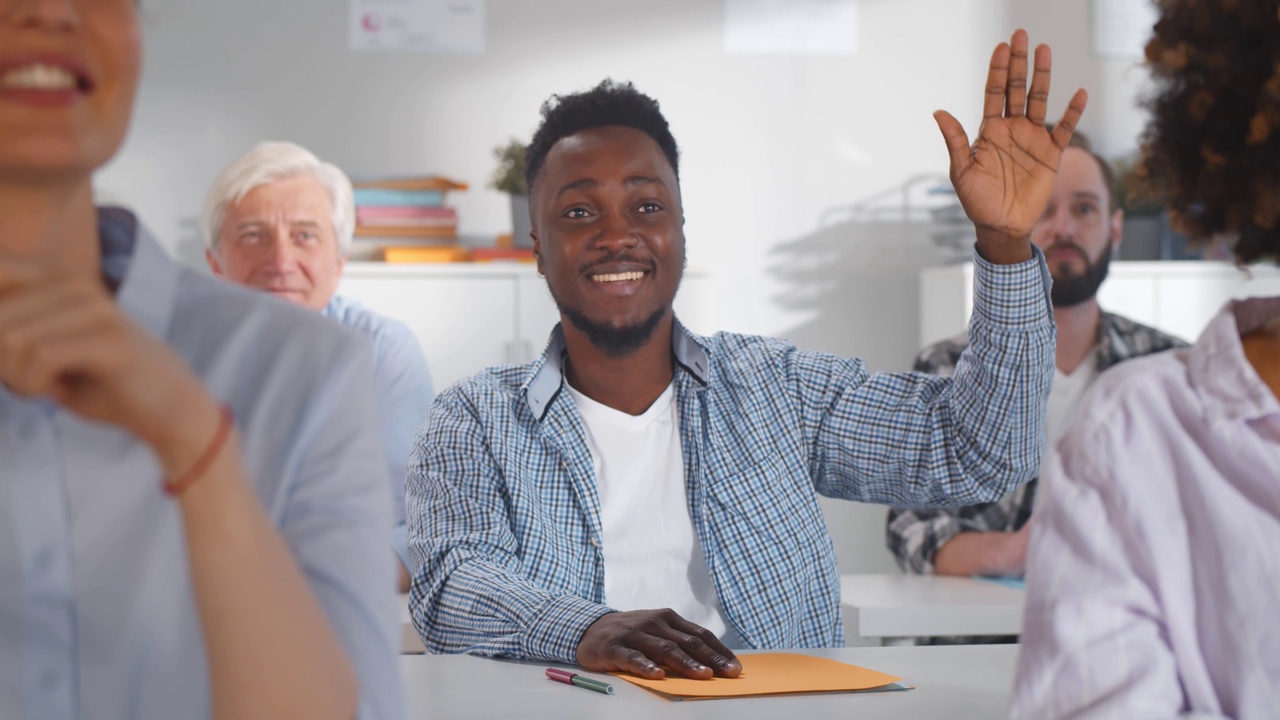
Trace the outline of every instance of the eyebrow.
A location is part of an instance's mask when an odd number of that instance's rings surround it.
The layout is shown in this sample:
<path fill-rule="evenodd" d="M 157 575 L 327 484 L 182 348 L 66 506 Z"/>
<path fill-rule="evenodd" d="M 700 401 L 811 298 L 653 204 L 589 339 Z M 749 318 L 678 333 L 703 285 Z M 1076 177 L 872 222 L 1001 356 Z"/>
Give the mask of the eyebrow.
<path fill-rule="evenodd" d="M 560 188 L 555 195 L 557 197 L 566 192 L 574 190 L 586 190 L 598 187 L 600 183 L 596 180 L 592 178 L 584 178 L 568 183 Z M 655 184 L 666 188 L 666 183 L 656 176 L 633 175 L 625 178 L 623 182 L 624 186 L 630 187 L 641 185 Z"/>
<path fill-rule="evenodd" d="M 1086 198 L 1091 199 L 1097 201 L 1101 201 L 1101 196 L 1096 193 L 1089 191 L 1081 191 L 1073 193 L 1073 198 Z"/>
<path fill-rule="evenodd" d="M 250 220 L 238 224 L 235 229 L 238 231 L 249 228 L 260 227 L 267 227 L 269 223 L 259 220 Z M 318 228 L 322 225 L 316 221 L 306 220 L 289 221 L 290 226 L 295 227 L 313 227 Z"/>

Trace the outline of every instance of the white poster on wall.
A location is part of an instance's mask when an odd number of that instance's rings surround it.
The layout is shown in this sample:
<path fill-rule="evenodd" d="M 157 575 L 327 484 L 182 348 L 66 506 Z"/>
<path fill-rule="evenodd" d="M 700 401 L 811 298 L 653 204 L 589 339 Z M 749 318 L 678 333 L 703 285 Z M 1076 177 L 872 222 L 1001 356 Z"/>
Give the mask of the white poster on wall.
<path fill-rule="evenodd" d="M 1091 10 L 1093 51 L 1096 56 L 1104 58 L 1141 59 L 1144 55 L 1144 48 L 1149 39 L 1158 16 L 1153 0 L 1092 0 Z"/>
<path fill-rule="evenodd" d="M 350 46 L 353 51 L 393 51 L 443 55 L 477 55 L 485 53 L 485 0 L 350 0 Z"/>
<path fill-rule="evenodd" d="M 859 14 L 858 0 L 724 0 L 724 44 L 726 53 L 748 55 L 851 55 L 856 53 L 858 42 Z"/>

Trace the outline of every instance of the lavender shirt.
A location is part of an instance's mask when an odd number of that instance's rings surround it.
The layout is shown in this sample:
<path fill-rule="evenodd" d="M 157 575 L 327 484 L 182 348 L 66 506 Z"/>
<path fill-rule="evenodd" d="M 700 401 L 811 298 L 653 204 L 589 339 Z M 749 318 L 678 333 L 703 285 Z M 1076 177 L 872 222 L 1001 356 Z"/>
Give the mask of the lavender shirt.
<path fill-rule="evenodd" d="M 1031 537 L 1025 624 L 1012 713 L 1018 718 L 1275 718 L 1280 698 L 1280 404 L 1246 359 L 1239 337 L 1280 316 L 1280 297 L 1230 303 L 1210 324 L 1193 347 L 1129 362 L 1102 376 L 1051 459 Z"/>

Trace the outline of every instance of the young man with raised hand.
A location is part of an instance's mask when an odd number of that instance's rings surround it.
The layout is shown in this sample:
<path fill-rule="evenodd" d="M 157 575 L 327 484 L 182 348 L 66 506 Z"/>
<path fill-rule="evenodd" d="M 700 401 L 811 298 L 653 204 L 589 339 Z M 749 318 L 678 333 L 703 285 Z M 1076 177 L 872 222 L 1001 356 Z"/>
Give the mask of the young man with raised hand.
<path fill-rule="evenodd" d="M 835 556 L 816 494 L 880 503 L 949 505 L 992 500 L 1036 473 L 1055 342 L 1044 262 L 1027 239 L 1048 198 L 1059 161 L 1086 101 L 1079 90 L 1053 133 L 1044 126 L 1050 66 L 1049 48 L 1038 47 L 1028 94 L 1027 34 L 1020 32 L 993 53 L 983 125 L 973 146 L 957 121 L 942 111 L 936 116 L 950 152 L 952 181 L 979 235 L 972 345 L 954 380 L 913 374 L 869 374 L 862 362 L 795 348 L 782 340 L 724 333 L 702 338 L 683 328 L 671 312 L 686 257 L 676 143 L 656 103 L 630 86 L 605 82 L 590 91 L 549 101 L 527 155 L 535 254 L 563 317 L 541 359 L 524 366 L 488 369 L 440 395 L 415 453 L 406 489 L 415 569 L 410 605 L 415 623 L 430 650 L 564 661 L 597 671 L 623 670 L 654 678 L 668 671 L 696 678 L 737 675 L 741 668 L 730 648 L 835 647 L 843 643 Z"/>

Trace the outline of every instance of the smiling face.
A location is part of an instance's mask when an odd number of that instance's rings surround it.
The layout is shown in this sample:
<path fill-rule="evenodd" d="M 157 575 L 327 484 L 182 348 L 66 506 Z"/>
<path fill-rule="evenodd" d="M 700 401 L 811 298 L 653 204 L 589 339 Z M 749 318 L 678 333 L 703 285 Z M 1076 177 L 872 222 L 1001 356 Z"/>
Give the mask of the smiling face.
<path fill-rule="evenodd" d="M 299 175 L 260 185 L 249 192 L 238 202 L 228 206 L 213 249 L 205 254 L 214 272 L 234 282 L 266 291 L 294 303 L 317 310 L 324 309 L 336 291 L 345 262 L 339 250 L 333 225 L 332 204 L 322 182 L 310 175 Z"/>
<path fill-rule="evenodd" d="M 1031 239 L 1044 253 L 1047 265 L 1054 282 L 1052 297 L 1055 307 L 1069 307 L 1092 298 L 1105 277 L 1112 252 L 1120 243 L 1123 221 L 1123 211 L 1111 207 L 1111 197 L 1097 160 L 1086 150 L 1069 146 L 1064 152 L 1050 200 L 1042 216 L 1033 229 Z"/>
<path fill-rule="evenodd" d="M 138 80 L 140 64 L 140 48 L 135 0 L 0 0 L 0 178 L 25 182 L 85 177 L 107 161 L 118 150 L 126 133 Z"/>
<path fill-rule="evenodd" d="M 677 177 L 658 144 L 642 131 L 620 125 L 584 130 L 559 140 L 552 148 L 534 185 L 532 201 L 534 247 L 539 267 L 564 318 L 601 349 L 613 355 L 625 355 L 644 344 L 669 313 L 683 273 L 685 246 L 682 209 Z"/>

